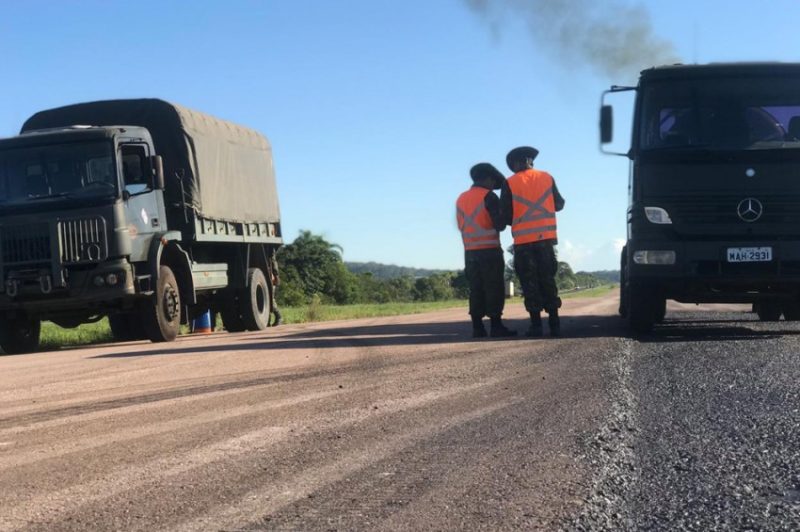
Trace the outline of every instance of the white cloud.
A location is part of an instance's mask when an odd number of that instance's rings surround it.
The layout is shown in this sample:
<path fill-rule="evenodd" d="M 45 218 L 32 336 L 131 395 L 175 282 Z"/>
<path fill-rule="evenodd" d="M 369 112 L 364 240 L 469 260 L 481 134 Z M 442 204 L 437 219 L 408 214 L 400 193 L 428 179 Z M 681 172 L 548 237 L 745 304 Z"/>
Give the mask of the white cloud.
<path fill-rule="evenodd" d="M 623 238 L 616 238 L 596 246 L 592 246 L 581 243 L 575 243 L 570 240 L 561 240 L 557 248 L 559 260 L 569 263 L 574 271 L 619 270 L 620 251 L 627 241 Z"/>

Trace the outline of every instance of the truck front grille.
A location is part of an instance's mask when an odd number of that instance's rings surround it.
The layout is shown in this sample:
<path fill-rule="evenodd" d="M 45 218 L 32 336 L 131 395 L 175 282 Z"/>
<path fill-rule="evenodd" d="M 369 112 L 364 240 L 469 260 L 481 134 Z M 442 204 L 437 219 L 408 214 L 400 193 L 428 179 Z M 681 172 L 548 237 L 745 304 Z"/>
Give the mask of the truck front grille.
<path fill-rule="evenodd" d="M 6 267 L 12 265 L 32 265 L 49 262 L 51 258 L 51 251 L 49 227 L 46 222 L 32 224 L 3 226 L 0 230 L 0 246 L 3 263 Z"/>
<path fill-rule="evenodd" d="M 667 208 L 674 222 L 684 224 L 739 224 L 744 223 L 737 214 L 737 206 L 747 196 L 741 195 L 733 197 L 699 198 L 674 204 Z M 800 198 L 787 196 L 782 197 L 761 195 L 756 194 L 752 196 L 759 200 L 763 206 L 763 215 L 753 225 L 772 224 L 800 224 Z"/>
<path fill-rule="evenodd" d="M 58 223 L 59 247 L 63 264 L 73 264 L 97 262 L 107 259 L 108 253 L 105 219 L 99 217 L 61 220 Z"/>

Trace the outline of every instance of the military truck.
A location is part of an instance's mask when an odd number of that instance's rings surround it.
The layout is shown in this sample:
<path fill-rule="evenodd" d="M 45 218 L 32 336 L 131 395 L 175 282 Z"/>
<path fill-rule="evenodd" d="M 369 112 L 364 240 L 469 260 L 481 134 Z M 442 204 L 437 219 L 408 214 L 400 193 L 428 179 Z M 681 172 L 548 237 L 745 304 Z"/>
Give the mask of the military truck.
<path fill-rule="evenodd" d="M 630 158 L 627 242 L 621 257 L 621 312 L 635 332 L 648 332 L 664 318 L 667 298 L 689 303 L 751 303 L 761 320 L 800 320 L 800 64 L 766 63 L 731 63 L 727 64 L 661 66 L 642 71 L 636 87 L 613 87 L 604 93 L 600 118 L 601 148 L 613 140 L 613 112 L 606 97 L 622 91 L 636 91 L 630 150 L 620 154 Z"/>
<path fill-rule="evenodd" d="M 210 309 L 219 312 L 227 331 L 261 330 L 267 326 L 272 302 L 272 255 L 282 243 L 279 206 L 270 145 L 265 137 L 252 130 L 156 98 L 91 102 L 41 111 L 26 120 L 19 135 L 0 140 L 0 345 L 6 353 L 28 352 L 38 347 L 42 319 L 69 328 L 108 317 L 113 335 L 119 340 L 146 339 L 159 342 L 175 340 L 181 324 Z"/>

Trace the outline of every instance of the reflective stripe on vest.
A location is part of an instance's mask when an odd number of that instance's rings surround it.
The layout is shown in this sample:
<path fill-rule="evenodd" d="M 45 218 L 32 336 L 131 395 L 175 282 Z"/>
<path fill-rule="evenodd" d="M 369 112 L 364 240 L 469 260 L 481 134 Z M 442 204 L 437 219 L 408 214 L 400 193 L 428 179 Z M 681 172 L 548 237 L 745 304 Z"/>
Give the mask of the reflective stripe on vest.
<path fill-rule="evenodd" d="M 462 235 L 465 250 L 470 251 L 474 250 L 496 248 L 501 247 L 499 233 L 495 230 L 490 216 L 485 207 L 485 197 L 491 191 L 478 187 L 473 187 L 459 196 L 456 205 L 457 223 Z"/>
<path fill-rule="evenodd" d="M 508 179 L 508 183 L 512 193 L 513 207 L 512 233 L 515 244 L 522 244 L 557 238 L 557 229 L 553 191 L 553 181 L 551 176 L 545 172 L 531 169 L 518 173 Z"/>

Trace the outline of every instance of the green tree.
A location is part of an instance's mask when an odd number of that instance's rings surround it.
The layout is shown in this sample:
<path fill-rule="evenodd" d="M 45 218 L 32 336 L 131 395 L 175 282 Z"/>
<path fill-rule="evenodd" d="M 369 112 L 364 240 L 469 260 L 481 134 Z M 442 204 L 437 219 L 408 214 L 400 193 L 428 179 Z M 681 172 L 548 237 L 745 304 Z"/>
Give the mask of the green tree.
<path fill-rule="evenodd" d="M 556 284 L 560 290 L 567 290 L 574 289 L 576 286 L 575 275 L 567 262 L 558 262 L 558 267 L 556 275 Z"/>
<path fill-rule="evenodd" d="M 285 304 L 296 304 L 301 293 L 306 303 L 316 294 L 324 301 L 339 303 L 348 303 L 353 296 L 352 274 L 345 268 L 341 255 L 342 249 L 339 245 L 329 242 L 322 236 L 303 230 L 293 242 L 281 248 L 278 253 L 278 259 L 281 269 L 282 287 L 278 291 L 279 299 Z"/>
<path fill-rule="evenodd" d="M 453 273 L 440 273 L 426 277 L 420 278 L 415 281 L 414 292 L 414 299 L 420 301 L 437 301 L 451 299 L 454 297 L 454 291 L 452 285 Z"/>
<path fill-rule="evenodd" d="M 389 289 L 389 293 L 392 301 L 405 302 L 413 301 L 415 297 L 415 281 L 413 277 L 409 275 L 405 275 L 388 281 Z"/>

